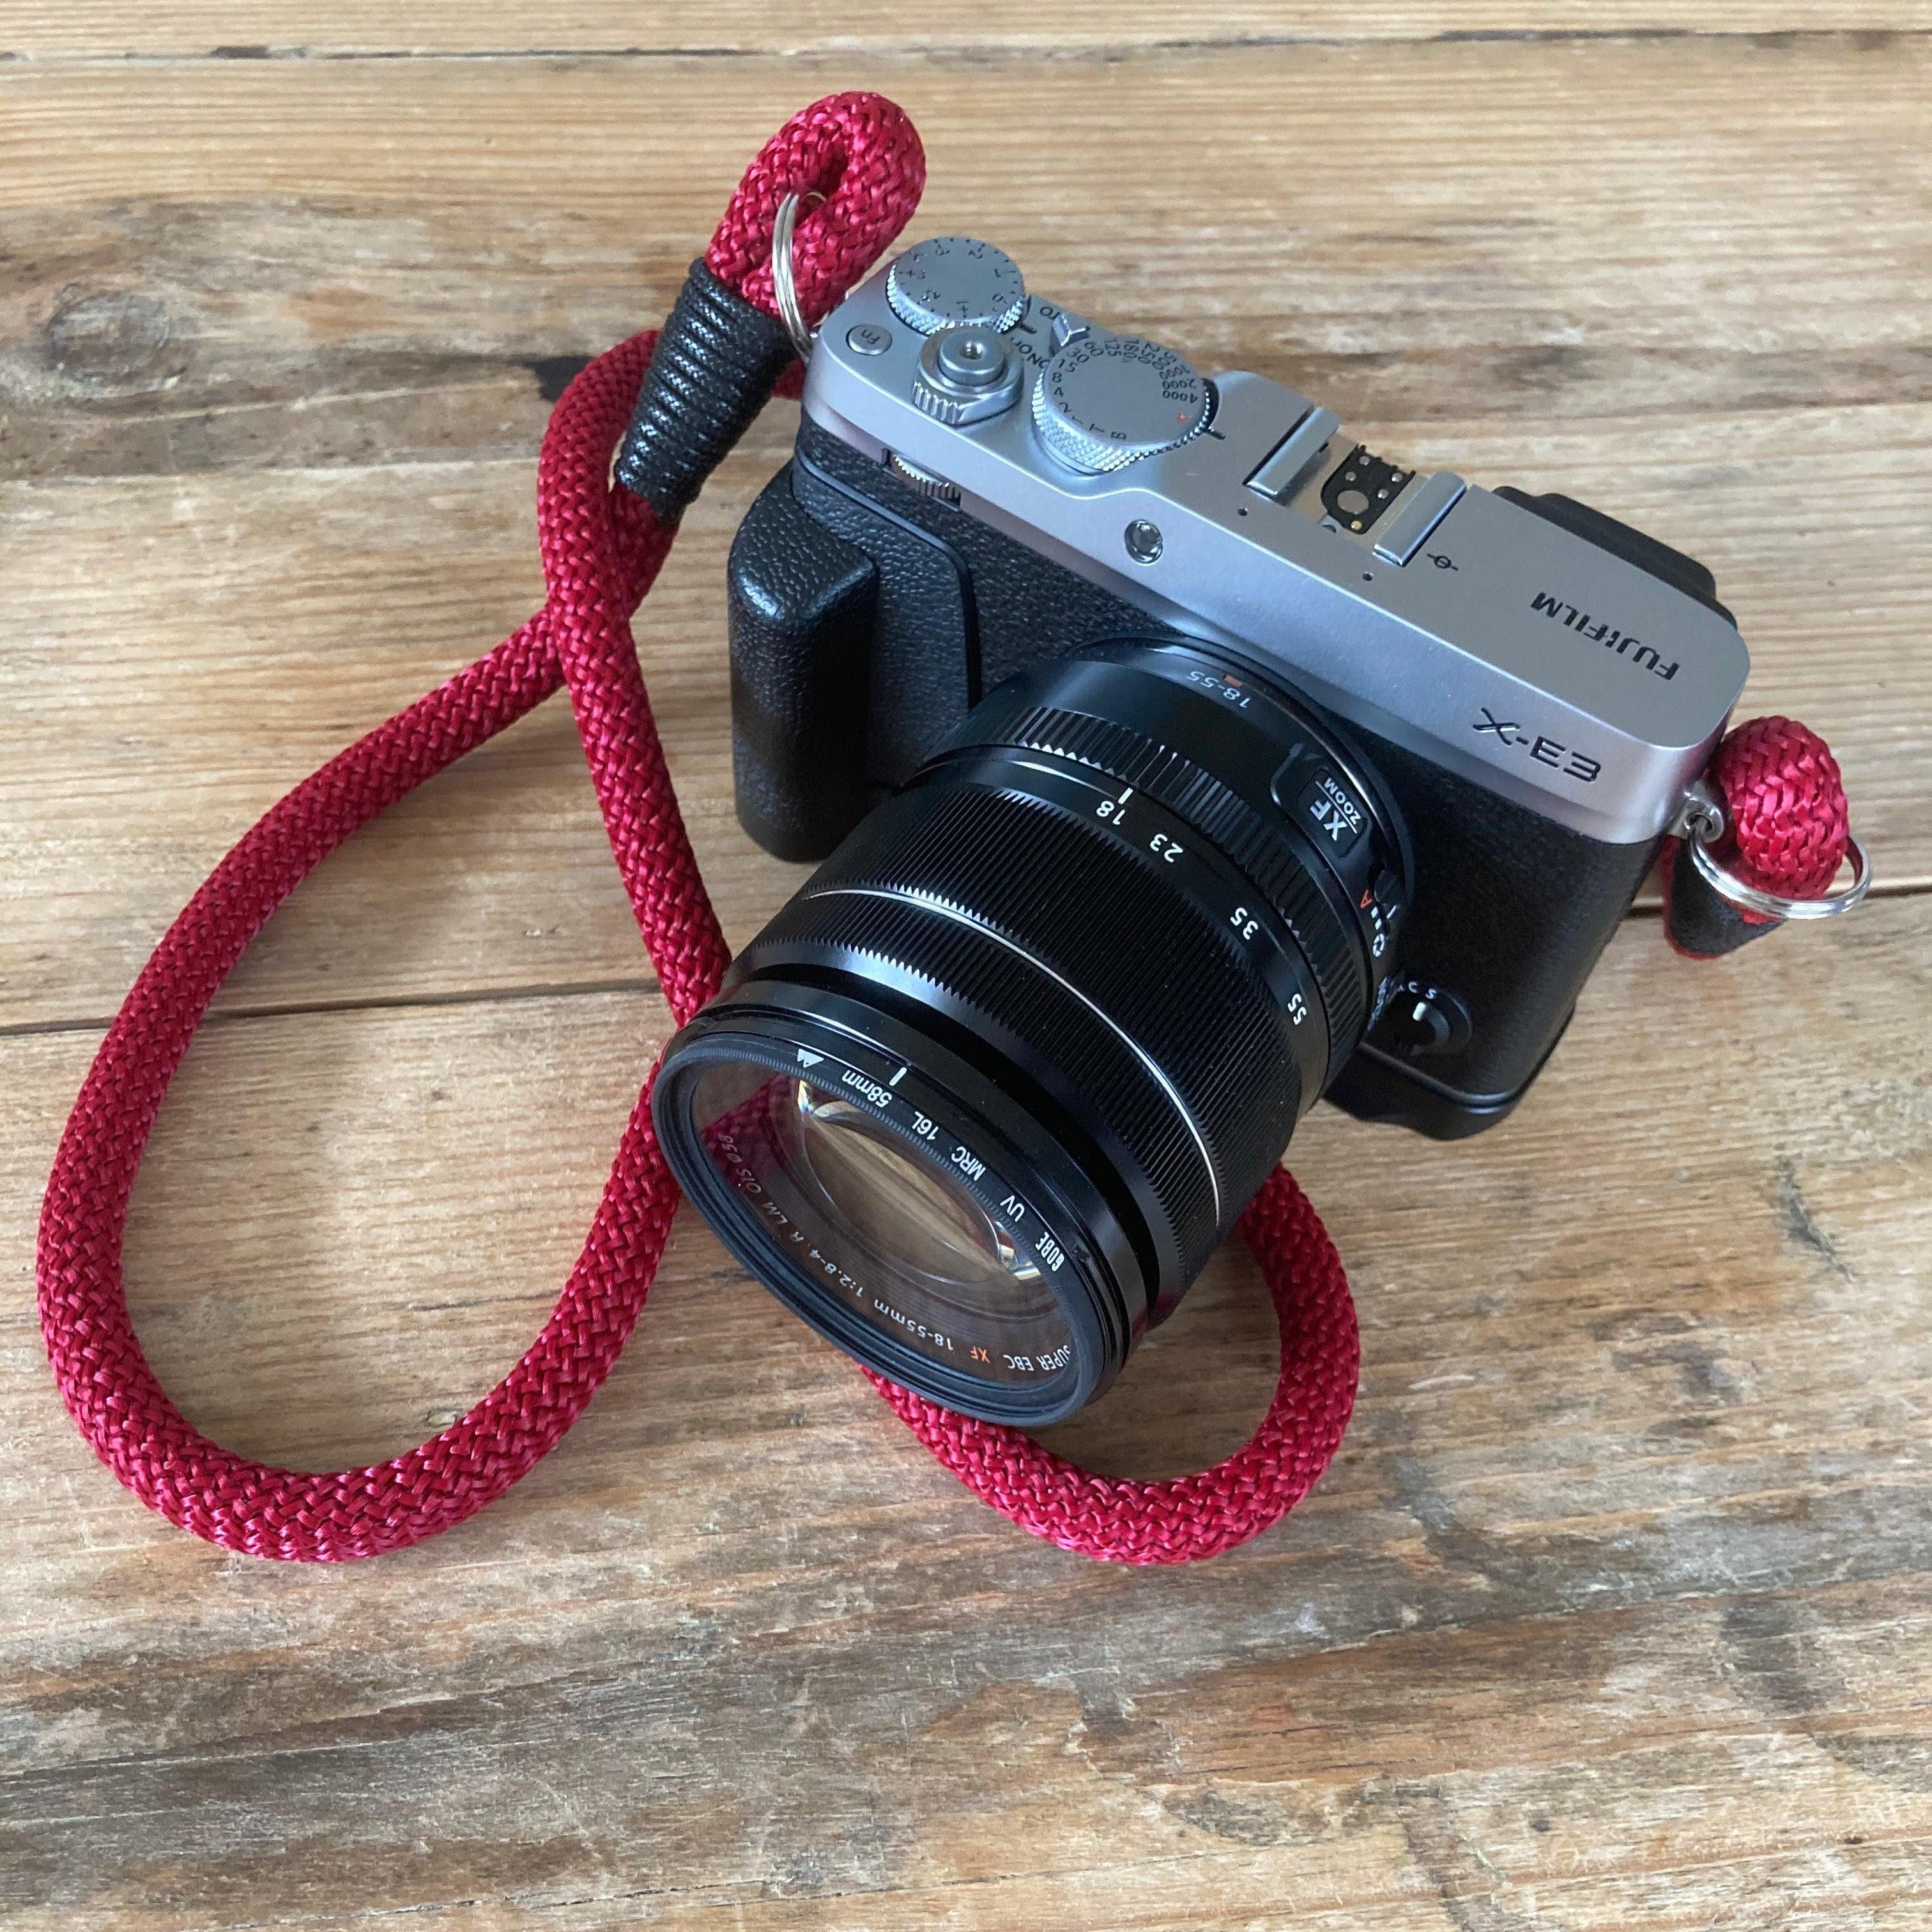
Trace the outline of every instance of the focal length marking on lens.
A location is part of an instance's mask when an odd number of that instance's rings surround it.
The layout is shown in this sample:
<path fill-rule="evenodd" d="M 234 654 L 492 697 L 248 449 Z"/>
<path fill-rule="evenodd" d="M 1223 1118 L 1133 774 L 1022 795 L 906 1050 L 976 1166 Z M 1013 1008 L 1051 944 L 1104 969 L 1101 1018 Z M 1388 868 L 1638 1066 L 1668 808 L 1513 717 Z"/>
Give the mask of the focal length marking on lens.
<path fill-rule="evenodd" d="M 1018 956 L 1079 1001 L 1126 1046 L 1166 1095 L 1194 1143 L 1208 1177 L 1216 1224 L 1219 1226 L 1223 1213 L 1220 1178 L 1202 1131 L 1174 1082 L 1133 1036 L 1088 994 L 1043 961 L 992 926 L 964 910 L 921 892 L 876 887 L 833 886 L 801 896 L 812 898 L 842 896 L 868 897 L 916 904 L 926 910 L 966 927 Z"/>
<path fill-rule="evenodd" d="M 1126 801 L 1134 795 L 1130 788 L 1115 797 L 1102 797 L 1094 814 L 1130 848 L 1149 851 L 1155 859 L 1171 865 L 1185 858 L 1189 890 L 1220 916 L 1225 914 L 1225 925 L 1251 952 L 1258 954 L 1264 950 L 1293 971 L 1297 964 L 1264 922 L 1258 901 L 1252 895 L 1238 903 L 1230 900 L 1214 866 L 1168 832 L 1157 830 L 1144 841 L 1126 830 Z M 1312 1013 L 1307 992 L 1299 987 L 1275 988 L 1292 1026 L 1298 1029 L 1307 1024 Z M 1090 782 L 1083 776 L 1071 782 L 1089 789 Z M 1382 944 L 1378 934 L 1374 950 L 1379 957 Z M 1049 775 L 1060 780 L 1068 775 L 1055 772 Z"/>
<path fill-rule="evenodd" d="M 1252 888 L 1191 844 L 1184 845 L 1174 834 L 1190 829 L 1167 808 L 1129 787 L 1115 793 L 1102 790 L 1090 770 L 1017 757 L 1012 764 L 1034 778 L 1037 795 L 1083 817 L 1090 814 L 1128 850 L 1179 865 L 1185 889 L 1240 942 L 1298 1030 L 1308 1024 L 1320 996 L 1294 928 Z M 1382 951 L 1378 910 L 1367 915 L 1378 922 L 1377 957 Z"/>
<path fill-rule="evenodd" d="M 713 1148 L 725 1180 L 746 1199 L 772 1241 L 814 1277 L 885 1321 L 933 1360 L 952 1362 L 969 1373 L 993 1372 L 998 1362 L 1010 1376 L 1034 1378 L 1058 1375 L 1072 1360 L 1073 1342 L 1021 1354 L 932 1323 L 900 1305 L 891 1292 L 842 1258 L 789 1210 L 787 1190 L 764 1174 L 734 1133 L 719 1134 Z M 1000 1222 L 1017 1252 L 1045 1276 L 1059 1278 L 1068 1270 L 1069 1254 L 1034 1201 L 1010 1185 L 980 1153 L 897 1089 L 912 1068 L 903 1063 L 882 1078 L 836 1057 L 801 1047 L 783 1063 L 811 1066 L 810 1088 L 824 1096 L 858 1101 L 926 1154 L 934 1166 L 976 1200 L 988 1216 Z"/>

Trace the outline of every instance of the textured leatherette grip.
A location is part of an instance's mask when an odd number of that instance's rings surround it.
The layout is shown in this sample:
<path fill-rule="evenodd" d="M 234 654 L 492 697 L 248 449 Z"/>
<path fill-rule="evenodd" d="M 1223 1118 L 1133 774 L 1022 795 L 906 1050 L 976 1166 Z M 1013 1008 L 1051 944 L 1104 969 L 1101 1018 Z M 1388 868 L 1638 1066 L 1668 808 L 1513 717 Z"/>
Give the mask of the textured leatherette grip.
<path fill-rule="evenodd" d="M 1625 846 L 1598 842 L 1464 779 L 1377 734 L 1359 729 L 1356 734 L 1394 790 L 1414 844 L 1417 883 L 1398 970 L 1452 989 L 1468 1008 L 1472 1025 L 1468 1043 L 1454 1052 L 1418 1056 L 1413 1072 L 1482 1106 L 1516 1095 L 1535 1075 L 1561 1034 L 1598 958 L 1622 921 L 1656 852 L 1656 839 Z M 1380 1046 L 1380 1027 L 1368 1035 L 1370 1046 Z M 1409 1122 L 1430 1132 L 1425 1115 Z"/>
<path fill-rule="evenodd" d="M 762 408 L 796 353 L 784 326 L 729 289 L 700 261 L 694 262 L 658 338 L 614 469 L 616 482 L 652 505 L 663 523 L 674 524 Z"/>
<path fill-rule="evenodd" d="M 728 572 L 734 787 L 738 815 L 746 832 L 768 852 L 788 860 L 814 860 L 826 856 L 862 815 L 872 799 L 867 782 L 868 677 L 876 617 L 877 567 L 867 554 L 834 536 L 796 504 L 788 469 L 780 472 L 755 500 L 733 542 Z"/>
<path fill-rule="evenodd" d="M 1110 638 L 1164 632 L 1142 614 L 954 506 L 917 495 L 882 467 L 806 419 L 800 424 L 793 488 L 802 508 L 876 559 L 880 568 L 878 643 L 874 660 L 869 774 L 876 788 L 903 784 L 984 694 L 1016 673 Z"/>

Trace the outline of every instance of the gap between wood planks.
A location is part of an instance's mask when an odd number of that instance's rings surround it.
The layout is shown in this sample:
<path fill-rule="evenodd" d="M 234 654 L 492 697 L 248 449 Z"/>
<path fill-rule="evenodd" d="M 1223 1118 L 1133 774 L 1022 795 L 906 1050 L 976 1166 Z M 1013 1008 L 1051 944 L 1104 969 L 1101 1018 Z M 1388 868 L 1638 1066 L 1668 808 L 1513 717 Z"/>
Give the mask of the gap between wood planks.
<path fill-rule="evenodd" d="M 200 1024 L 208 1027 L 247 1022 L 362 1012 L 424 1010 L 623 994 L 652 998 L 661 995 L 661 984 L 654 976 L 637 975 L 574 981 L 542 981 L 422 994 L 372 994 L 358 998 L 233 1004 L 211 1008 Z M 112 1014 L 73 1016 L 0 1024 L 0 1040 L 104 1033 L 113 1020 Z M 1888 888 L 1882 880 L 1874 886 L 1868 902 L 1918 897 L 1932 888 L 1910 881 Z M 1646 923 L 1660 920 L 1661 905 L 1651 902 L 1633 906 L 1627 918 Z"/>
<path fill-rule="evenodd" d="M 1539 46 L 1578 44 L 1733 43 L 1770 50 L 1844 44 L 1865 51 L 1932 37 L 1932 28 L 1921 26 L 1696 27 L 1634 24 L 1600 27 L 1462 28 L 1384 34 L 1303 32 L 1179 36 L 1144 40 L 1075 40 L 1042 44 L 1022 40 L 878 42 L 859 49 L 866 61 L 921 68 L 968 64 L 1124 64 L 1168 58 L 1309 49 L 1328 51 L 1485 44 Z M 102 67 L 175 67 L 223 61 L 258 62 L 378 62 L 768 61 L 830 50 L 697 44 L 454 49 L 395 47 L 337 48 L 254 44 L 212 46 L 196 51 L 46 53 L 0 49 L 0 64 L 48 70 Z"/>
<path fill-rule="evenodd" d="M 380 1011 L 406 1011 L 618 994 L 660 994 L 660 982 L 653 976 L 639 976 L 578 982 L 537 982 L 488 988 L 453 989 L 442 993 L 374 994 L 361 998 L 234 1005 L 210 1010 L 200 1023 L 203 1027 L 235 1022 Z M 93 1016 L 0 1024 L 0 1040 L 104 1032 L 112 1023 L 112 1016 Z"/>

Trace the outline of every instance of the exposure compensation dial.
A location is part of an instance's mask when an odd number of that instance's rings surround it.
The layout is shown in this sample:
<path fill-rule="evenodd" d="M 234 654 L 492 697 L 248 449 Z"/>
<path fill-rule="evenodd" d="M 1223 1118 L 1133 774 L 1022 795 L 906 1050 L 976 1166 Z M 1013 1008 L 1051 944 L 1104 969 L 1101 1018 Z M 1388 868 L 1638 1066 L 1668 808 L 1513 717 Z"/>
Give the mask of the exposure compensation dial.
<path fill-rule="evenodd" d="M 1206 426 L 1210 408 L 1208 384 L 1181 356 L 1165 346 L 1141 339 L 1095 332 L 1070 341 L 1048 362 L 1034 388 L 1032 407 L 1041 440 L 1054 458 L 1068 468 L 1090 475 L 1106 474 L 1187 440 Z"/>
<path fill-rule="evenodd" d="M 968 237 L 944 237 L 924 241 L 897 257 L 889 272 L 886 292 L 890 307 L 902 322 L 924 335 L 969 325 L 1004 332 L 1018 320 L 1025 308 L 1026 292 L 1021 270 L 1010 256 L 989 244 Z"/>

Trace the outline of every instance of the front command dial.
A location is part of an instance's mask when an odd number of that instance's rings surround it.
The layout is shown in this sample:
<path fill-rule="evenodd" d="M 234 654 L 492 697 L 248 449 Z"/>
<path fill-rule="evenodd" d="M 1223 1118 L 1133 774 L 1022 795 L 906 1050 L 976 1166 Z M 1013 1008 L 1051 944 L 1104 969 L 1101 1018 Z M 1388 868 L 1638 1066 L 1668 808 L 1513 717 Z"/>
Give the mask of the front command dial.
<path fill-rule="evenodd" d="M 889 272 L 886 290 L 890 305 L 902 322 L 925 335 L 946 328 L 975 325 L 1004 332 L 1017 320 L 1025 307 L 1025 288 L 1020 269 L 1010 256 L 991 244 L 970 238 L 946 236 L 922 242 L 896 258 Z"/>
<path fill-rule="evenodd" d="M 1104 474 L 1186 441 L 1205 427 L 1210 410 L 1208 384 L 1179 355 L 1162 346 L 1138 338 L 1096 333 L 1072 340 L 1051 358 L 1035 387 L 1033 403 L 1036 425 L 1047 448 L 1062 464 L 1088 474 Z"/>

